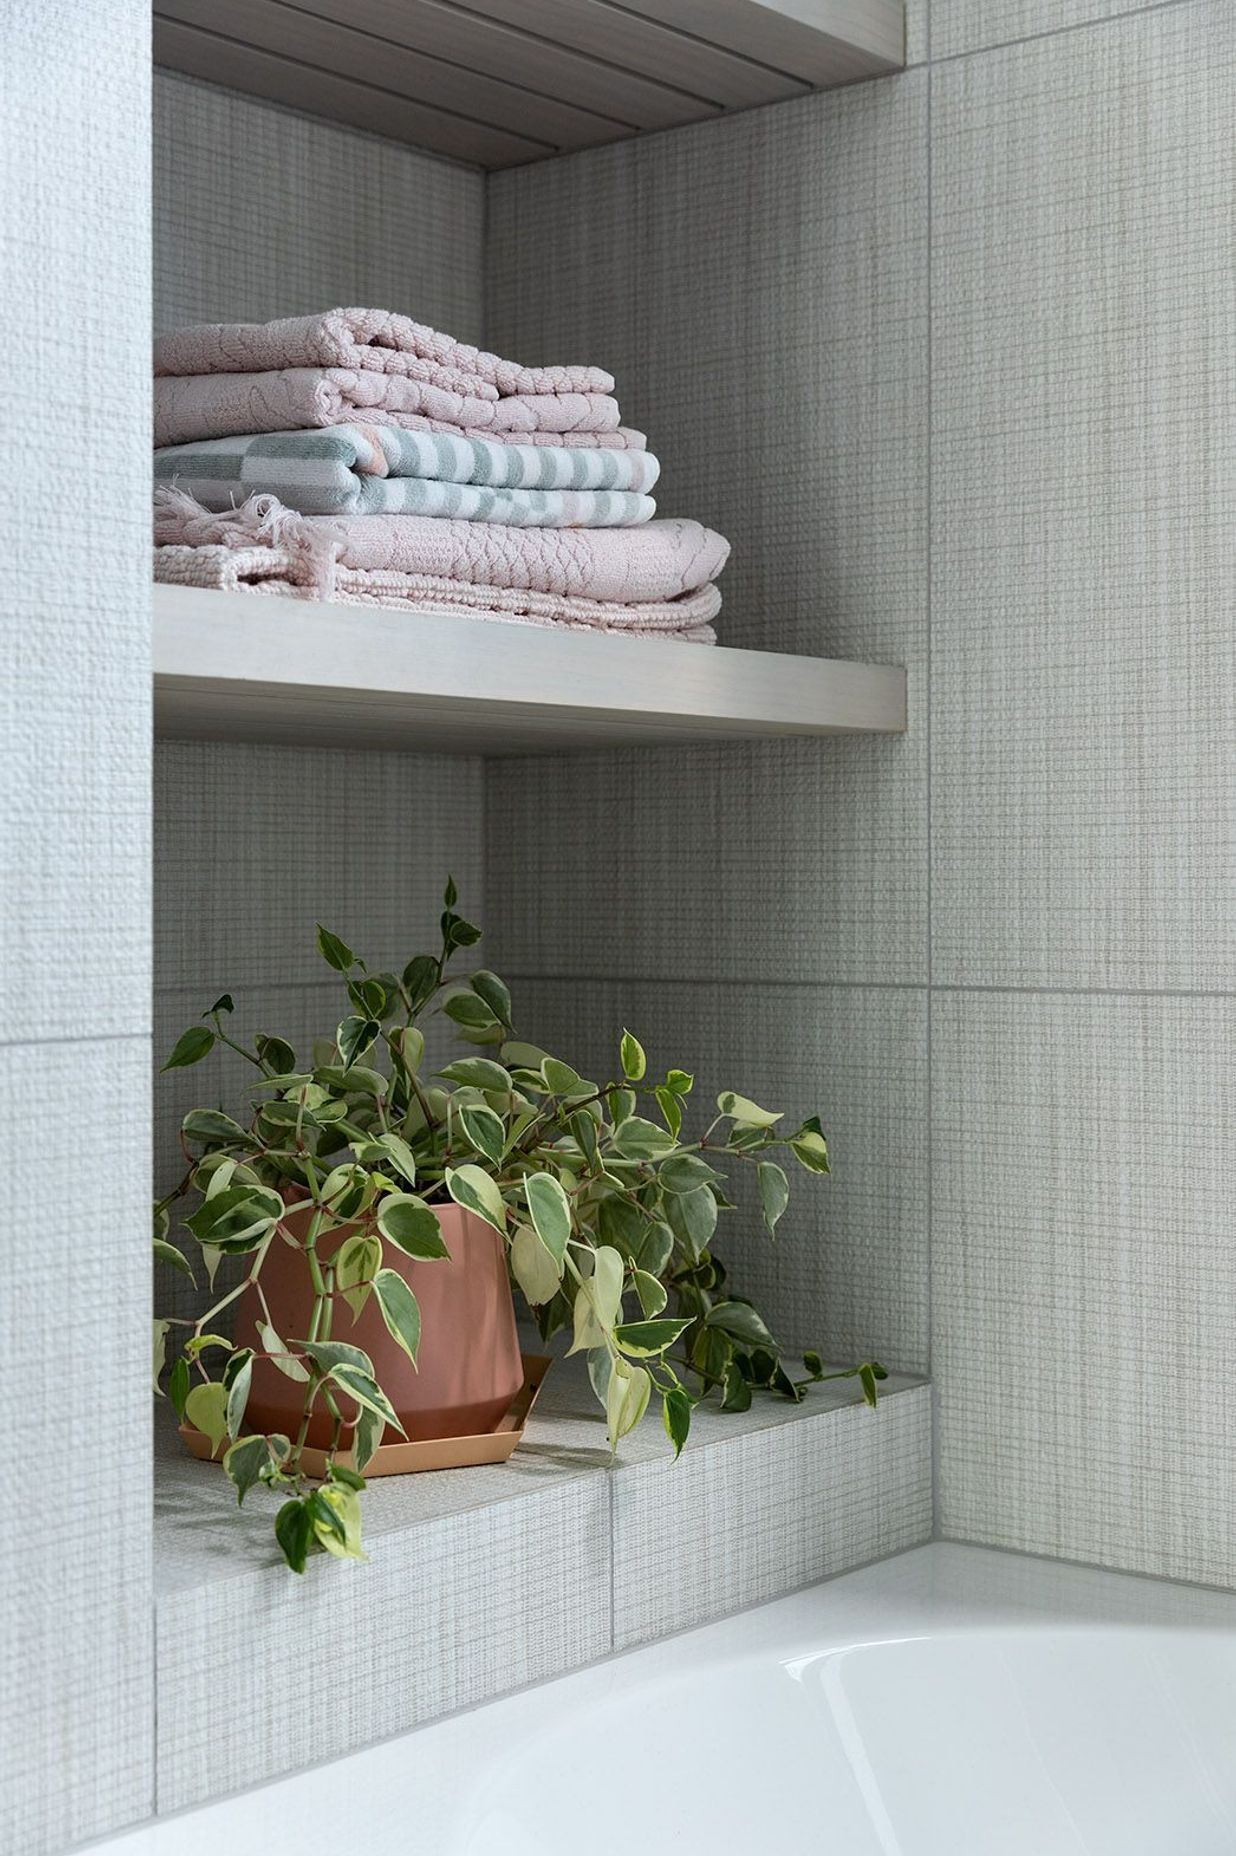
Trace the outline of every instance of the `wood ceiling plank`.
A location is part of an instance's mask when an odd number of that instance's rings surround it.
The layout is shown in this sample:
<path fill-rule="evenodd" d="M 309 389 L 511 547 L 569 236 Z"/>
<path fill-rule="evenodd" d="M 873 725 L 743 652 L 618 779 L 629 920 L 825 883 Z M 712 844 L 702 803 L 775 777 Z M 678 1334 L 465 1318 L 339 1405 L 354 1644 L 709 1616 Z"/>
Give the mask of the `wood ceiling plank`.
<path fill-rule="evenodd" d="M 572 50 L 440 0 L 296 0 L 301 10 L 378 35 L 419 52 L 426 52 L 516 85 L 572 101 L 580 109 L 617 118 L 634 129 L 651 130 L 674 126 L 718 113 L 716 106 L 650 78 L 623 71 Z M 204 17 L 209 0 L 197 0 Z"/>
<path fill-rule="evenodd" d="M 551 146 L 249 46 L 192 25 L 165 18 L 154 19 L 154 61 L 173 70 L 331 120 L 417 146 L 474 165 L 495 168 L 525 163 L 555 152 Z"/>
<path fill-rule="evenodd" d="M 803 94 L 811 87 L 801 80 L 672 29 L 607 0 L 453 0 L 456 10 L 500 22 L 603 61 L 616 69 L 650 76 L 725 109 L 752 107 Z"/>
<path fill-rule="evenodd" d="M 699 36 L 742 56 L 760 60 L 821 86 L 903 68 L 905 39 L 904 0 L 621 0 L 622 8 L 684 33 Z"/>
<path fill-rule="evenodd" d="M 338 76 L 383 89 L 562 150 L 591 146 L 621 138 L 631 130 L 622 119 L 594 114 L 561 99 L 535 92 L 356 28 L 357 7 L 334 8 L 332 13 L 278 0 L 155 0 L 155 13 L 162 18 L 202 26 L 253 48 L 292 58 Z M 349 24 L 339 23 L 333 15 L 347 13 Z"/>

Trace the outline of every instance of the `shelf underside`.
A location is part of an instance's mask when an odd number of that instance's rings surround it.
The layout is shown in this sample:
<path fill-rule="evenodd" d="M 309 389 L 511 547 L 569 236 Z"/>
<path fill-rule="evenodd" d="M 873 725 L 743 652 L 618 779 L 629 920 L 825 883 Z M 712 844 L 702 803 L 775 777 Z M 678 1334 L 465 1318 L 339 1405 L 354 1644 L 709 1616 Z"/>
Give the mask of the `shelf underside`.
<path fill-rule="evenodd" d="M 671 127 L 897 70 L 904 64 L 904 0 L 612 0 L 305 0 L 155 0 L 154 50 L 159 65 L 493 170 L 653 130 Z"/>
<path fill-rule="evenodd" d="M 689 740 L 899 732 L 905 727 L 905 674 L 899 668 L 716 647 L 569 633 L 456 616 L 359 609 L 236 593 L 158 586 L 154 600 L 154 705 L 156 733 L 164 737 L 499 755 Z"/>

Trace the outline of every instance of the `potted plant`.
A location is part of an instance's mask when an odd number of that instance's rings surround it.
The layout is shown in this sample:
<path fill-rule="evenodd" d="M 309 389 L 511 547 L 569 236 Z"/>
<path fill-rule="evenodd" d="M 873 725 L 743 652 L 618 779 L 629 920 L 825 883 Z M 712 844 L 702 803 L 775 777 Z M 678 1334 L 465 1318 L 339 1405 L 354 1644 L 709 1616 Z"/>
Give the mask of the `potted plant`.
<path fill-rule="evenodd" d="M 515 1034 L 509 991 L 492 971 L 448 971 L 481 931 L 457 913 L 455 884 L 447 883 L 438 952 L 413 956 L 401 973 L 372 972 L 339 937 L 319 926 L 318 948 L 346 991 L 348 1008 L 332 1039 L 303 1064 L 285 1039 L 262 1032 L 247 1046 L 226 1028 L 234 1002 L 225 994 L 180 1038 L 163 1068 L 189 1067 L 222 1043 L 250 1066 L 251 1113 L 244 1124 L 216 1108 L 194 1109 L 182 1122 L 185 1176 L 155 1207 L 156 1256 L 193 1277 L 192 1264 L 170 1235 L 172 1209 L 188 1197 L 187 1225 L 212 1283 L 223 1258 L 240 1258 L 242 1277 L 197 1320 L 156 1322 L 156 1388 L 163 1373 L 177 1415 L 207 1434 L 241 1500 L 259 1482 L 286 1495 L 274 1528 L 288 1565 L 301 1572 L 312 1552 L 362 1558 L 359 1491 L 383 1435 L 448 1435 L 444 1427 L 496 1422 L 522 1381 L 507 1268 L 546 1338 L 569 1329 L 572 1353 L 583 1351 L 614 1449 L 656 1398 L 675 1455 L 683 1449 L 696 1399 L 714 1392 L 725 1410 L 745 1410 L 758 1389 L 798 1400 L 812 1381 L 857 1376 L 869 1404 L 885 1371 L 873 1361 L 830 1374 L 811 1352 L 797 1378 L 753 1303 L 732 1291 L 712 1243 L 720 1215 L 730 1209 L 724 1166 L 754 1168 L 764 1223 L 771 1236 L 790 1199 L 778 1152 L 817 1176 L 829 1172 L 826 1141 L 815 1116 L 784 1132 L 782 1115 L 724 1091 L 706 1127 L 692 1139 L 684 1128 L 694 1078 L 682 1069 L 652 1079 L 641 1043 L 627 1030 L 619 1040 L 620 1080 L 598 1083 Z M 423 1022 L 439 1012 L 452 1022 L 465 1051 L 435 1074 L 426 1074 Z M 303 1457 L 313 1444 L 325 1451 L 324 1480 L 310 1480 Z M 219 1318 L 235 1304 L 235 1333 L 220 1333 Z"/>

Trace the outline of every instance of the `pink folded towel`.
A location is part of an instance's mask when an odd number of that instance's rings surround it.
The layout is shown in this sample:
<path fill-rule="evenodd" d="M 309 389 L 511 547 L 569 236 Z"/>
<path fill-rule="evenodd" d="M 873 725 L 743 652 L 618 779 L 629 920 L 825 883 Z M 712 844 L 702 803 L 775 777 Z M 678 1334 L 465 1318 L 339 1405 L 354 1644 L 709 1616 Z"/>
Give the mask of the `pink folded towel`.
<path fill-rule="evenodd" d="M 383 423 L 526 443 L 550 434 L 552 442 L 591 447 L 620 432 L 618 404 L 613 398 L 596 393 L 522 394 L 489 400 L 460 394 L 416 380 L 369 371 L 336 367 L 158 377 L 154 384 L 155 447 L 251 433 L 289 431 L 359 422 Z"/>
<path fill-rule="evenodd" d="M 203 324 L 177 330 L 157 339 L 153 348 L 156 375 L 194 375 L 226 372 L 251 373 L 291 368 L 346 367 L 406 377 L 480 399 L 502 395 L 611 394 L 615 382 L 601 369 L 582 366 L 523 367 L 387 310 L 340 308 L 313 315 L 255 324 Z"/>
<path fill-rule="evenodd" d="M 326 583 L 319 562 L 299 548 L 276 544 L 236 546 L 157 546 L 154 550 L 154 577 L 159 583 L 268 594 L 298 599 L 324 599 L 347 606 L 392 608 L 399 611 L 444 613 L 547 628 L 653 638 L 696 644 L 715 644 L 717 638 L 710 621 L 720 609 L 720 592 L 710 585 L 670 601 L 619 605 L 569 596 L 471 585 L 457 580 L 405 574 L 368 572 L 334 565 Z"/>
<path fill-rule="evenodd" d="M 632 529 L 539 529 L 398 514 L 338 518 L 297 516 L 269 496 L 252 496 L 241 508 L 224 514 L 210 514 L 181 491 L 160 488 L 155 494 L 155 540 L 162 545 L 250 547 L 256 542 L 297 548 L 321 561 L 320 584 L 327 585 L 331 564 L 367 573 L 425 576 L 485 587 L 628 605 L 668 602 L 713 582 L 728 558 L 729 545 L 721 536 L 690 520 L 656 520 Z"/>

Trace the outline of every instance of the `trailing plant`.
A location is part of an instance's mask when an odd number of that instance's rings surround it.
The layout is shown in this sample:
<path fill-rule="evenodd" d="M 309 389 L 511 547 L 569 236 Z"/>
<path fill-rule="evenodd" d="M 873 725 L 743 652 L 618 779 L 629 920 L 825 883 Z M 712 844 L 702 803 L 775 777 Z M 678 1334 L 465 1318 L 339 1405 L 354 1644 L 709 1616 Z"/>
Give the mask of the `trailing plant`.
<path fill-rule="evenodd" d="M 197 1319 L 155 1322 L 155 1371 L 179 1417 L 206 1434 L 242 1500 L 259 1483 L 285 1495 L 274 1529 L 288 1566 L 301 1572 L 314 1551 L 362 1559 L 359 1497 L 365 1470 L 386 1431 L 402 1427 L 365 1351 L 332 1337 L 333 1312 L 341 1299 L 357 1314 L 371 1295 L 390 1333 L 415 1363 L 421 1318 L 413 1292 L 387 1261 L 392 1251 L 429 1263 L 448 1254 L 433 1207 L 453 1200 L 502 1234 L 512 1274 L 546 1339 L 569 1328 L 572 1353 L 583 1351 L 614 1449 L 656 1398 L 674 1454 L 681 1452 L 698 1398 L 716 1392 L 725 1411 L 743 1411 L 763 1389 L 798 1401 L 820 1379 L 857 1377 L 870 1404 L 885 1371 L 874 1361 L 827 1374 L 817 1353 L 793 1368 L 751 1300 L 734 1292 L 712 1242 L 721 1214 L 731 1210 L 725 1168 L 753 1169 L 765 1228 L 772 1236 L 791 1195 L 782 1158 L 817 1176 L 829 1172 L 827 1142 L 814 1115 L 785 1132 L 782 1114 L 727 1090 L 698 1136 L 685 1129 L 694 1077 L 680 1068 L 652 1078 L 641 1043 L 625 1030 L 619 1044 L 620 1079 L 597 1084 L 561 1059 L 516 1037 L 509 989 L 491 970 L 448 971 L 482 936 L 457 910 L 455 884 L 447 882 L 438 951 L 414 955 L 400 973 L 373 971 L 333 932 L 318 926 L 317 948 L 346 991 L 347 1009 L 333 1036 L 303 1064 L 285 1038 L 261 1032 L 247 1045 L 229 1031 L 234 1001 L 224 994 L 178 1040 L 163 1069 L 191 1067 L 221 1044 L 249 1066 L 251 1111 L 245 1124 L 214 1107 L 193 1109 L 182 1123 L 185 1176 L 155 1207 L 155 1255 L 192 1278 L 196 1271 L 171 1234 L 172 1209 L 191 1201 L 184 1219 L 212 1286 L 222 1259 L 242 1259 L 242 1278 Z M 297 1436 L 254 1434 L 245 1424 L 255 1354 L 219 1332 L 219 1317 L 252 1284 L 265 1314 L 258 1336 L 275 1366 L 305 1388 Z M 275 1240 L 299 1247 L 313 1290 L 313 1313 L 305 1336 L 279 1336 L 261 1290 L 262 1266 Z M 434 1074 L 426 1074 L 424 1022 L 440 1013 L 452 1024 L 466 1051 Z M 325 1480 L 314 1485 L 302 1466 L 311 1419 L 324 1411 L 332 1424 Z M 325 1263 L 318 1253 L 324 1235 L 348 1228 Z"/>

